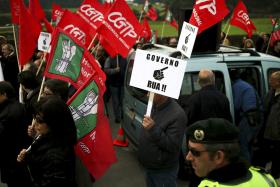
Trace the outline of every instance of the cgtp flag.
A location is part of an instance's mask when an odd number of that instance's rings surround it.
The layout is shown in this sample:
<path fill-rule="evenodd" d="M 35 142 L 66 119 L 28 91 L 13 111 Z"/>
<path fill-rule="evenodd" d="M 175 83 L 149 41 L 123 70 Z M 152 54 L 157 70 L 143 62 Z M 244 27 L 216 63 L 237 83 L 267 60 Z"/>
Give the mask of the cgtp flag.
<path fill-rule="evenodd" d="M 39 0 L 29 0 L 29 10 L 31 15 L 36 19 L 41 22 L 42 21 L 43 21 L 46 16 L 43 9 L 40 4 Z"/>
<path fill-rule="evenodd" d="M 10 0 L 10 5 L 11 13 L 12 23 L 15 24 L 19 24 L 19 20 L 20 8 L 20 1 L 23 1 L 21 0 Z"/>
<path fill-rule="evenodd" d="M 65 10 L 63 15 L 60 20 L 57 26 L 57 27 L 61 28 L 66 32 L 70 34 L 70 35 L 78 40 L 87 48 L 88 48 L 91 43 L 92 40 L 94 35 L 97 33 L 91 29 L 90 25 L 79 16 L 78 15 L 67 10 Z"/>
<path fill-rule="evenodd" d="M 33 54 L 37 46 L 38 37 L 39 37 L 41 30 L 41 25 L 28 11 L 22 1 L 20 1 L 20 5 L 19 26 L 19 62 L 21 66 L 25 65 L 29 61 Z"/>
<path fill-rule="evenodd" d="M 178 25 L 175 18 L 174 19 L 173 15 L 169 9 L 167 7 L 167 13 L 166 14 L 165 21 L 170 24 L 170 25 L 174 27 L 178 30 Z"/>
<path fill-rule="evenodd" d="M 78 137 L 78 141 L 75 147 L 75 151 L 82 161 L 88 170 L 94 177 L 96 180 L 100 178 L 113 163 L 116 162 L 116 155 L 113 147 L 113 143 L 109 123 L 107 118 L 104 114 L 104 110 L 103 93 L 98 83 L 99 77 L 95 76 L 95 77 L 86 84 L 72 97 L 68 103 L 74 119 L 77 129 Z"/>
<path fill-rule="evenodd" d="M 143 21 L 142 25 L 142 29 L 143 29 L 141 33 L 141 40 L 143 37 L 144 43 L 145 43 L 151 40 L 152 36 L 152 34 L 150 26 L 148 21 L 146 21 L 148 20 L 144 18 Z"/>
<path fill-rule="evenodd" d="M 77 12 L 78 15 L 83 19 L 92 27 L 95 32 L 103 22 L 106 10 L 106 8 L 101 4 L 100 4 L 98 0 L 84 0 L 84 1 L 79 8 Z"/>
<path fill-rule="evenodd" d="M 158 14 L 156 9 L 151 5 L 150 4 L 148 11 L 147 11 L 145 16 L 150 18 L 151 20 L 156 21 L 158 18 Z"/>
<path fill-rule="evenodd" d="M 108 41 L 109 41 L 113 48 L 115 48 L 120 55 L 125 58 L 133 45 L 134 45 L 139 36 L 142 29 L 141 25 L 138 21 L 138 20 L 130 8 L 124 0 L 116 0 L 107 15 L 104 19 L 104 24 L 99 27 L 98 32 L 100 34 Z"/>
<path fill-rule="evenodd" d="M 55 20 L 57 25 L 59 21 L 63 14 L 64 10 L 58 5 L 54 3 L 52 3 L 52 13 L 51 18 L 54 22 Z"/>
<path fill-rule="evenodd" d="M 109 56 L 113 58 L 114 57 L 118 54 L 117 52 L 104 37 L 100 36 L 99 37 L 99 42 L 103 47 L 109 55 Z"/>
<path fill-rule="evenodd" d="M 231 18 L 230 24 L 238 27 L 242 29 L 246 32 L 247 32 L 249 38 L 251 38 L 253 30 L 256 30 L 256 28 L 252 21 L 250 19 L 248 14 L 247 9 L 244 3 L 240 0 L 238 2 L 238 3 L 235 8 L 233 13 L 232 20 Z"/>
<path fill-rule="evenodd" d="M 52 78 L 63 80 L 69 82 L 77 89 L 80 87 L 95 73 L 102 74 L 102 70 L 99 68 L 98 64 L 94 58 L 83 45 L 80 41 L 73 37 L 68 33 L 59 28 L 57 28 L 54 32 L 53 36 L 52 47 L 49 59 L 48 60 L 45 72 L 45 76 Z"/>
<path fill-rule="evenodd" d="M 280 28 L 279 19 L 277 19 L 276 18 L 275 23 L 273 27 L 273 32 L 271 33 L 271 37 L 270 46 L 273 46 L 276 40 L 280 40 Z"/>
<path fill-rule="evenodd" d="M 221 21 L 229 12 L 229 11 L 225 3 L 225 0 L 196 0 L 191 17 L 189 21 L 189 23 L 197 27 L 198 27 L 198 34 L 199 34 L 208 28 Z"/>

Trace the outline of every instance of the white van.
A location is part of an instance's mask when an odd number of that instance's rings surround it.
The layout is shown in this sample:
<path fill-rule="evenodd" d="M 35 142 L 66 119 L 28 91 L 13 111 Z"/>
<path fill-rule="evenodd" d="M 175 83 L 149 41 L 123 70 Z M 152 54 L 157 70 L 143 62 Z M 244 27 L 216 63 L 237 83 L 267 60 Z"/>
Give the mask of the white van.
<path fill-rule="evenodd" d="M 253 85 L 256 89 L 261 97 L 265 96 L 269 89 L 268 79 L 271 73 L 276 70 L 280 70 L 280 58 L 257 52 L 253 50 L 222 46 L 217 52 L 193 54 L 190 59 L 187 59 L 187 64 L 179 98 L 178 101 L 184 109 L 184 100 L 190 96 L 193 93 L 201 89 L 197 81 L 199 71 L 204 68 L 211 69 L 215 74 L 217 88 L 227 96 L 230 102 L 231 115 L 234 116 L 234 111 L 232 91 L 231 82 L 229 72 L 230 68 L 238 69 L 242 74 L 241 78 Z M 130 79 L 134 60 L 134 54 L 128 61 L 128 63 L 126 72 L 123 105 L 123 121 L 122 126 L 131 144 L 132 144 L 137 148 L 142 119 L 146 111 L 148 98 L 146 96 L 147 91 L 142 90 L 134 87 L 129 86 Z M 164 46 L 152 44 L 144 47 L 143 49 L 167 55 L 181 59 L 181 53 L 172 48 Z"/>

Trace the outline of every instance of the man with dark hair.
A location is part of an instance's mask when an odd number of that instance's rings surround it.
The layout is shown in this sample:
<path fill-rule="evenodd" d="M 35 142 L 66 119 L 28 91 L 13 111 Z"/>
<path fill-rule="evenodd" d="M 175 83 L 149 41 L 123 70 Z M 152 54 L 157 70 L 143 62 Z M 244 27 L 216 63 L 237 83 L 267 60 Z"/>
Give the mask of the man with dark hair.
<path fill-rule="evenodd" d="M 22 86 L 24 93 L 24 99 L 25 108 L 27 113 L 27 117 L 30 124 L 32 120 L 34 112 L 35 105 L 37 102 L 39 94 L 40 89 L 40 85 L 34 72 L 30 70 L 26 70 L 21 72 L 18 74 L 18 81 Z"/>
<path fill-rule="evenodd" d="M 42 96 L 53 95 L 55 95 L 59 97 L 66 102 L 67 102 L 69 96 L 69 92 L 68 83 L 64 81 L 56 79 L 48 79 L 44 84 L 44 88 L 42 94 Z"/>
<path fill-rule="evenodd" d="M 209 119 L 196 122 L 187 129 L 186 133 L 188 152 L 185 158 L 191 163 L 196 175 L 203 178 L 198 187 L 203 187 L 207 186 L 211 187 L 216 186 L 224 187 L 229 186 L 250 186 L 273 187 L 277 187 L 276 181 L 274 180 L 272 176 L 262 169 L 248 166 L 248 164 L 240 159 L 239 134 L 238 128 L 228 121 L 220 118 L 209 118 Z"/>
<path fill-rule="evenodd" d="M 3 56 L 1 57 L 0 58 L 1 63 L 4 77 L 4 80 L 10 82 L 14 88 L 15 90 L 19 90 L 19 85 L 17 81 L 17 76 L 19 72 L 19 69 L 16 55 L 14 51 L 14 47 L 10 44 L 7 43 L 2 45 L 2 50 Z"/>
<path fill-rule="evenodd" d="M 28 145 L 28 138 L 26 133 L 27 127 L 25 117 L 24 109 L 23 105 L 18 102 L 15 97 L 15 91 L 11 84 L 5 81 L 1 81 L 0 84 L 0 147 L 1 151 L 0 158 L 1 181 L 4 183 L 7 183 L 8 187 L 30 186 L 27 180 L 29 178 L 24 167 L 16 162 L 17 154 L 22 148 Z"/>

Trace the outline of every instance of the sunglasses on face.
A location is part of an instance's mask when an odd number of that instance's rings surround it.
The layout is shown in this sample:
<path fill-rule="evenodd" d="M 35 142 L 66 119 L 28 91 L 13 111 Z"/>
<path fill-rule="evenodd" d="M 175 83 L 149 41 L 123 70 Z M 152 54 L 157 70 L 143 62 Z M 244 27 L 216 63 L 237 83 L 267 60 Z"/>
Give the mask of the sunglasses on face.
<path fill-rule="evenodd" d="M 191 152 L 191 153 L 194 157 L 198 157 L 201 156 L 201 153 L 206 152 L 210 152 L 207 150 L 203 150 L 199 151 L 194 149 L 195 148 L 189 148 L 189 152 Z"/>

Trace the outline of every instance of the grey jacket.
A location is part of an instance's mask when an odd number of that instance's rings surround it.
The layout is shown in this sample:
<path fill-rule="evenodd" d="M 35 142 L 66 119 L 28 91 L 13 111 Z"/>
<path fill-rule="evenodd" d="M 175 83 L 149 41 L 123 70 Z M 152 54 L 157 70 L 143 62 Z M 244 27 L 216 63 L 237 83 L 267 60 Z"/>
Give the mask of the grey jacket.
<path fill-rule="evenodd" d="M 138 152 L 139 159 L 145 168 L 152 169 L 162 169 L 173 168 L 177 166 L 179 161 L 179 156 L 186 127 L 187 119 L 185 113 L 178 103 L 170 98 L 158 108 L 154 108 L 150 117 L 155 121 L 155 125 L 151 129 L 147 130 L 142 127 L 140 134 Z"/>

